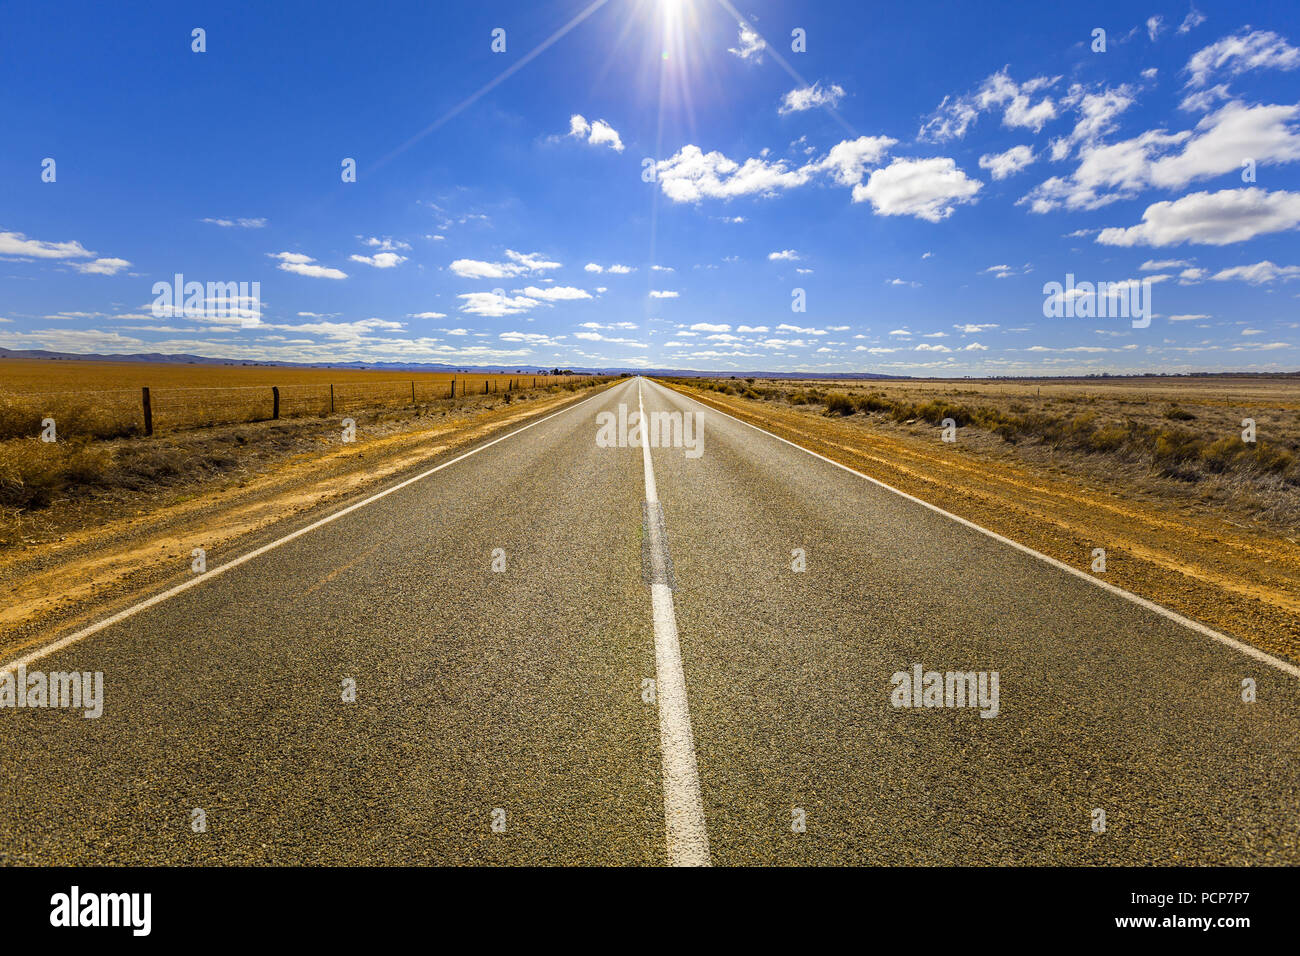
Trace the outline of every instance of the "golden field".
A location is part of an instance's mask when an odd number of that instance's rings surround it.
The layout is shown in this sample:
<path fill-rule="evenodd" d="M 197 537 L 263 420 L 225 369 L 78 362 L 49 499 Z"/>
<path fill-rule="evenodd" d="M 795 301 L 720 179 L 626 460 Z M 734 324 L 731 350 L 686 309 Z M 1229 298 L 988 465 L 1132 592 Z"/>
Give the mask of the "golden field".
<path fill-rule="evenodd" d="M 114 438 L 144 433 L 142 388 L 149 387 L 155 432 L 220 424 L 272 419 L 274 407 L 272 387 L 280 388 L 280 418 L 373 408 L 420 404 L 450 398 L 453 380 L 457 397 L 546 387 L 570 382 L 579 377 L 515 374 L 473 374 L 241 365 L 122 363 L 92 361 L 0 358 L 0 439 L 37 437 L 42 419 L 53 418 L 60 438 Z"/>

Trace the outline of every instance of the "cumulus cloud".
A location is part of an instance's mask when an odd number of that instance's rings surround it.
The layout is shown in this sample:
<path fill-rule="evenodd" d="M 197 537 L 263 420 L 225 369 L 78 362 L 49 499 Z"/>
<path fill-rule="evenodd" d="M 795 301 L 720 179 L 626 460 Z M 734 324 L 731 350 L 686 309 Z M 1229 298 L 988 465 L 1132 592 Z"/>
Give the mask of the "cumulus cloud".
<path fill-rule="evenodd" d="M 823 174 L 839 185 L 852 186 L 860 183 L 868 166 L 877 164 L 897 141 L 888 137 L 861 137 L 836 144 L 823 158 L 794 167 L 784 160 L 768 160 L 763 156 L 750 158 L 740 163 L 717 151 L 706 153 L 692 143 L 684 146 L 674 155 L 656 164 L 656 177 L 665 196 L 676 202 L 698 202 L 705 198 L 729 199 L 750 195 L 772 195 L 779 191 L 804 186 Z"/>
<path fill-rule="evenodd" d="M 1224 245 L 1245 241 L 1260 235 L 1293 229 L 1300 225 L 1300 193 L 1281 190 L 1270 193 L 1257 188 L 1194 192 L 1175 201 L 1160 202 L 1147 207 L 1141 224 L 1125 228 L 1115 227 L 1103 229 L 1096 239 L 1101 244 L 1123 246 L 1146 245 L 1159 247 L 1187 242 L 1210 245 Z"/>
<path fill-rule="evenodd" d="M 1034 102 L 1035 94 L 1056 84 L 1061 78 L 1040 76 L 1021 83 L 1012 80 L 1005 66 L 1001 71 L 989 76 L 974 93 L 958 97 L 947 96 L 921 127 L 917 135 L 920 141 L 940 143 L 962 138 L 981 113 L 996 109 L 1003 110 L 1003 125 L 1009 128 L 1028 128 L 1038 133 L 1044 124 L 1057 116 L 1057 106 L 1049 95 Z"/>
<path fill-rule="evenodd" d="M 452 262 L 449 268 L 456 274 L 465 278 L 506 278 L 521 275 L 548 271 L 561 268 L 561 263 L 546 260 L 538 253 L 526 254 L 507 249 L 506 255 L 510 262 L 491 262 L 467 259 L 459 259 Z"/>
<path fill-rule="evenodd" d="M 619 264 L 614 264 L 607 267 L 601 265 L 593 262 L 589 262 L 584 266 L 584 270 L 591 273 L 628 274 L 635 271 L 635 267 Z"/>
<path fill-rule="evenodd" d="M 545 301 L 561 301 L 585 299 L 592 299 L 591 294 L 580 288 L 565 286 L 556 286 L 543 289 L 533 286 L 529 286 L 521 290 L 514 290 L 517 294 L 521 294 L 530 298 Z"/>
<path fill-rule="evenodd" d="M 657 299 L 674 298 L 678 298 L 680 294 L 676 291 L 666 290 L 651 290 L 650 296 Z"/>
<path fill-rule="evenodd" d="M 374 237 L 366 238 L 358 237 L 367 246 L 383 251 L 410 250 L 411 248 L 410 244 L 403 241 L 394 240 L 389 237 Z"/>
<path fill-rule="evenodd" d="M 844 89 L 835 83 L 824 89 L 819 82 L 809 87 L 797 88 L 788 92 L 784 97 L 778 111 L 782 115 L 803 111 L 819 107 L 836 107 L 845 93 Z"/>
<path fill-rule="evenodd" d="M 1028 203 L 1033 212 L 1043 213 L 1062 207 L 1073 209 L 1095 209 L 1121 199 L 1131 198 L 1149 187 L 1173 189 L 1239 169 L 1243 157 L 1250 157 L 1260 165 L 1300 160 L 1300 105 L 1247 105 L 1235 100 L 1201 119 L 1193 131 L 1167 132 L 1159 128 L 1117 143 L 1087 145 L 1080 150 L 1078 167 L 1069 177 L 1052 177 L 1034 188 L 1018 203 Z"/>
<path fill-rule="evenodd" d="M 957 204 L 972 202 L 983 184 L 968 177 L 951 158 L 937 157 L 928 159 L 896 159 L 887 167 L 875 170 L 866 183 L 854 186 L 852 196 L 854 202 L 870 201 L 876 214 L 885 216 L 910 215 L 936 223 L 948 217 Z"/>
<path fill-rule="evenodd" d="M 488 317 L 499 317 L 527 312 L 539 304 L 538 300 L 524 296 L 510 296 L 498 291 L 492 292 L 478 292 L 461 294 L 457 297 L 466 301 L 460 311 Z"/>
<path fill-rule="evenodd" d="M 1213 74 L 1223 73 L 1232 76 L 1251 70 L 1268 68 L 1289 71 L 1300 67 L 1300 50 L 1290 45 L 1279 35 L 1270 31 L 1254 30 L 1247 27 L 1235 34 L 1224 38 L 1194 54 L 1183 70 L 1188 74 L 1187 87 L 1203 87 Z"/>
<path fill-rule="evenodd" d="M 350 256 L 351 260 L 382 269 L 392 268 L 406 261 L 408 258 L 393 252 L 381 252 L 371 256 L 366 256 L 354 254 Z"/>
<path fill-rule="evenodd" d="M 1014 146 L 1003 153 L 987 154 L 980 157 L 979 162 L 980 168 L 988 170 L 994 180 L 1002 180 L 1018 172 L 1033 163 L 1035 158 L 1032 148 L 1027 145 Z"/>
<path fill-rule="evenodd" d="M 1074 127 L 1068 135 L 1055 138 L 1049 144 L 1051 159 L 1057 161 L 1067 158 L 1076 147 L 1092 146 L 1103 136 L 1114 129 L 1118 117 L 1136 102 L 1136 90 L 1128 84 L 1090 89 L 1076 82 L 1060 100 L 1061 107 L 1072 111 L 1077 117 Z"/>
<path fill-rule="evenodd" d="M 132 265 L 129 261 L 119 258 L 98 258 L 90 262 L 72 264 L 75 269 L 83 274 L 108 275 L 115 275 L 123 269 Z"/>
<path fill-rule="evenodd" d="M 589 123 L 581 114 L 572 114 L 570 122 L 570 129 L 569 136 L 577 139 L 584 140 L 591 145 L 598 146 L 606 146 L 620 153 L 624 150 L 624 145 L 617 131 L 604 120 L 597 120 Z"/>
<path fill-rule="evenodd" d="M 280 270 L 314 278 L 342 279 L 347 278 L 347 274 L 338 269 L 317 265 L 314 258 L 300 253 L 283 252 L 279 253 L 267 253 L 269 257 L 280 260 L 278 267 Z"/>
<path fill-rule="evenodd" d="M 794 261 L 800 258 L 797 252 L 793 248 L 780 251 L 776 251 L 769 253 L 768 258 L 771 261 Z"/>
<path fill-rule="evenodd" d="M 1231 267 L 1218 272 L 1211 277 L 1214 281 L 1223 281 L 1238 280 L 1257 285 L 1270 283 L 1278 280 L 1289 281 L 1300 277 L 1300 266 L 1279 266 L 1268 259 L 1254 264 Z"/>
<path fill-rule="evenodd" d="M 736 47 L 728 48 L 728 52 L 744 60 L 752 60 L 756 62 L 761 62 L 762 52 L 766 47 L 766 43 L 757 32 L 742 20 L 738 25 L 739 33 Z"/>
<path fill-rule="evenodd" d="M 48 242 L 27 238 L 24 234 L 16 232 L 0 232 L 0 256 L 14 256 L 55 259 L 89 257 L 94 255 L 77 241 L 57 242 Z"/>

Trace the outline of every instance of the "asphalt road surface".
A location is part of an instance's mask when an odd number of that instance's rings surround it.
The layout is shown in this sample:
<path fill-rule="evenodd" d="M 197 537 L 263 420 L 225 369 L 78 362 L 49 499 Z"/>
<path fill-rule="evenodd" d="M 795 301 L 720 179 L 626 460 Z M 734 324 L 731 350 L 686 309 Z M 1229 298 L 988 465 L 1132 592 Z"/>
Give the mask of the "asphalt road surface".
<path fill-rule="evenodd" d="M 1215 639 L 654 383 L 633 378 L 495 441 L 223 570 L 237 555 L 209 555 L 208 573 L 190 587 L 24 662 L 28 671 L 104 673 L 103 716 L 92 720 L 73 709 L 0 708 L 0 863 L 815 864 L 1300 863 L 1300 682 L 1295 671 Z M 896 706 L 918 663 L 923 671 L 985 673 L 981 706 Z M 618 443 L 619 404 L 629 413 L 689 412 L 695 448 Z"/>

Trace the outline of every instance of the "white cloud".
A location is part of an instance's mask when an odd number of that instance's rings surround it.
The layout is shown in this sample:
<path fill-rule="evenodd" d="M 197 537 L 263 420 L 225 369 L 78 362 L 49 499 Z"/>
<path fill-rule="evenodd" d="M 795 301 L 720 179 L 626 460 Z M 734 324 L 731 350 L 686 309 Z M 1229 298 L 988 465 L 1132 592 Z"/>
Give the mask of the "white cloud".
<path fill-rule="evenodd" d="M 769 327 L 765 326 L 755 326 L 741 325 L 737 327 L 737 332 L 744 333 L 769 333 Z"/>
<path fill-rule="evenodd" d="M 745 60 L 752 60 L 756 62 L 761 62 L 762 52 L 766 47 L 766 43 L 757 32 L 742 21 L 738 24 L 739 32 L 736 48 L 727 48 L 729 52 Z"/>
<path fill-rule="evenodd" d="M 1139 271 L 1162 271 L 1170 269 L 1189 267 L 1192 264 L 1186 260 L 1147 260 L 1139 266 Z"/>
<path fill-rule="evenodd" d="M 524 296 L 513 297 L 496 292 L 477 292 L 457 295 L 467 303 L 461 307 L 461 311 L 488 317 L 499 317 L 526 312 L 540 304 L 537 300 Z"/>
<path fill-rule="evenodd" d="M 1290 71 L 1300 67 L 1300 49 L 1291 46 L 1279 35 L 1270 31 L 1251 30 L 1248 26 L 1236 34 L 1224 38 L 1194 54 L 1184 69 L 1189 76 L 1186 85 L 1193 87 L 1204 86 L 1212 73 L 1221 72 L 1233 77 L 1249 70 L 1268 68 Z"/>
<path fill-rule="evenodd" d="M 1221 101 L 1231 100 L 1233 96 L 1226 84 L 1216 84 L 1216 85 L 1190 93 L 1183 98 L 1179 105 L 1179 109 L 1186 112 L 1206 112 L 1212 109 Z"/>
<path fill-rule="evenodd" d="M 509 249 L 505 251 L 510 262 L 488 262 L 479 260 L 459 259 L 452 262 L 449 268 L 458 275 L 467 278 L 504 278 L 537 272 L 542 272 L 561 268 L 561 263 L 546 260 L 538 253 L 527 254 L 521 253 Z"/>
<path fill-rule="evenodd" d="M 1154 42 L 1157 38 L 1163 26 L 1163 17 L 1160 15 L 1155 15 L 1148 18 L 1146 22 L 1146 28 L 1150 40 Z"/>
<path fill-rule="evenodd" d="M 388 252 L 399 250 L 411 250 L 410 244 L 403 241 L 394 240 L 389 237 L 370 237 L 362 240 L 365 245 Z"/>
<path fill-rule="evenodd" d="M 546 301 L 561 301 L 585 299 L 592 299 L 591 294 L 582 289 L 568 286 L 557 286 L 544 288 L 529 286 L 521 290 L 514 290 L 516 294 L 521 294 L 530 298 Z"/>
<path fill-rule="evenodd" d="M 1036 103 L 1031 99 L 1037 92 L 1055 85 L 1060 78 L 1037 77 L 1020 84 L 1010 78 L 1005 67 L 1000 71 L 987 77 L 978 90 L 963 97 L 946 97 L 918 131 L 918 140 L 939 143 L 962 138 L 981 113 L 996 108 L 1003 108 L 1003 125 L 1009 128 L 1028 128 L 1038 133 L 1045 123 L 1056 117 L 1057 109 L 1051 97 L 1045 96 Z"/>
<path fill-rule="evenodd" d="M 115 275 L 123 269 L 131 265 L 129 261 L 119 258 L 99 258 L 87 263 L 72 263 L 73 267 L 82 274 Z"/>
<path fill-rule="evenodd" d="M 994 180 L 1002 180 L 1018 172 L 1033 163 L 1035 158 L 1032 148 L 1026 144 L 1013 147 L 1002 153 L 994 154 L 986 154 L 980 157 L 979 162 L 980 168 L 989 170 Z"/>
<path fill-rule="evenodd" d="M 863 136 L 836 144 L 824 158 L 793 168 L 784 160 L 768 161 L 763 154 L 739 163 L 716 151 L 705 154 L 698 146 L 689 143 L 671 157 L 656 164 L 656 175 L 664 195 L 676 202 L 697 202 L 704 198 L 728 199 L 749 195 L 771 195 L 779 190 L 796 188 L 808 184 L 817 175 L 828 174 L 835 183 L 846 186 L 860 184 L 868 165 L 875 165 L 897 141 L 891 138 Z"/>
<path fill-rule="evenodd" d="M 382 269 L 392 268 L 406 261 L 408 258 L 392 252 L 380 252 L 372 256 L 350 255 L 351 260 Z"/>
<path fill-rule="evenodd" d="M 796 251 L 792 249 L 787 249 L 782 251 L 776 251 L 769 253 L 768 257 L 769 261 L 796 261 L 801 258 Z"/>
<path fill-rule="evenodd" d="M 1060 102 L 1062 107 L 1071 109 L 1078 117 L 1074 127 L 1068 135 L 1050 140 L 1051 159 L 1057 161 L 1065 159 L 1078 146 L 1092 147 L 1105 134 L 1113 130 L 1119 115 L 1128 110 L 1136 101 L 1136 91 L 1126 83 L 1116 87 L 1105 87 L 1098 91 L 1090 91 L 1082 84 L 1074 83 Z"/>
<path fill-rule="evenodd" d="M 267 253 L 269 257 L 280 260 L 279 269 L 285 271 L 309 277 L 319 278 L 340 279 L 347 278 L 347 274 L 340 270 L 315 264 L 315 259 L 300 253 L 282 252 L 280 253 Z"/>
<path fill-rule="evenodd" d="M 1250 265 L 1237 266 L 1224 269 L 1214 274 L 1211 279 L 1218 281 L 1240 280 L 1256 285 L 1270 283 L 1279 279 L 1289 281 L 1300 277 L 1300 266 L 1278 266 L 1271 261 L 1266 260 Z"/>
<path fill-rule="evenodd" d="M 854 140 L 845 140 L 834 146 L 822 160 L 804 167 L 812 171 L 829 173 L 835 182 L 843 186 L 851 186 L 860 183 L 868 166 L 876 166 L 898 141 L 886 136 L 873 137 L 861 136 Z"/>
<path fill-rule="evenodd" d="M 867 183 L 854 186 L 853 202 L 869 201 L 877 215 L 911 215 L 936 223 L 949 216 L 956 204 L 970 202 L 982 186 L 981 182 L 968 178 L 952 158 L 937 157 L 928 159 L 896 159 L 886 168 L 874 170 Z"/>
<path fill-rule="evenodd" d="M 620 153 L 624 150 L 624 145 L 617 131 L 604 120 L 597 120 L 589 123 L 581 114 L 572 114 L 570 122 L 570 137 L 584 140 L 591 145 L 598 146 L 604 145 Z"/>
<path fill-rule="evenodd" d="M 1096 240 L 1105 245 L 1131 246 L 1136 245 L 1165 246 L 1188 242 L 1211 245 L 1223 245 L 1245 241 L 1259 235 L 1293 229 L 1300 224 L 1300 192 L 1277 191 L 1270 193 L 1256 188 L 1190 193 L 1175 201 L 1160 202 L 1147 207 L 1141 224 L 1126 228 L 1114 227 L 1103 229 Z"/>
<path fill-rule="evenodd" d="M 515 330 L 499 333 L 498 338 L 504 341 L 524 343 L 537 346 L 558 347 L 564 336 L 555 338 L 543 333 L 531 333 Z"/>
<path fill-rule="evenodd" d="M 808 168 L 790 169 L 784 161 L 769 162 L 760 158 L 751 158 L 740 164 L 715 151 L 706 154 L 697 146 L 689 143 L 667 160 L 660 161 L 656 166 L 657 178 L 664 195 L 675 202 L 697 202 L 703 198 L 729 199 L 750 194 L 770 194 L 779 189 L 788 189 L 803 185 L 810 181 L 812 173 Z"/>
<path fill-rule="evenodd" d="M 422 312 L 409 315 L 411 318 L 422 319 L 437 319 L 446 317 L 445 313 L 435 312 Z"/>
<path fill-rule="evenodd" d="M 205 223 L 217 225 L 226 228 L 236 227 L 243 228 L 261 228 L 265 226 L 267 221 L 265 218 L 239 218 L 235 219 L 215 218 L 205 218 L 200 221 Z"/>
<path fill-rule="evenodd" d="M 24 257 L 58 259 L 91 257 L 96 254 L 88 250 L 77 241 L 59 242 L 48 242 L 27 238 L 24 234 L 16 232 L 0 232 L 0 256 L 19 256 Z"/>
<path fill-rule="evenodd" d="M 838 85 L 834 84 L 824 89 L 819 82 L 810 87 L 797 88 L 788 92 L 784 97 L 778 112 L 783 115 L 825 106 L 836 107 L 846 91 Z"/>
<path fill-rule="evenodd" d="M 652 290 L 650 293 L 650 297 L 658 299 L 671 298 L 679 298 L 679 292 L 670 290 Z"/>
<path fill-rule="evenodd" d="M 1193 6 L 1180 25 L 1177 29 L 1177 33 L 1182 34 L 1186 34 L 1206 20 L 1206 17 Z"/>
<path fill-rule="evenodd" d="M 1069 178 L 1054 177 L 1033 188 L 1019 203 L 1029 203 L 1033 212 L 1044 213 L 1063 206 L 1069 209 L 1095 209 L 1121 199 L 1131 198 L 1149 187 L 1173 189 L 1239 169 L 1243 157 L 1250 157 L 1259 165 L 1300 160 L 1300 132 L 1295 127 L 1300 114 L 1300 105 L 1247 105 L 1233 101 L 1198 122 L 1194 131 L 1172 133 L 1156 129 L 1117 143 L 1085 145 L 1080 151 L 1078 168 Z"/>
<path fill-rule="evenodd" d="M 727 324 L 696 323 L 689 327 L 692 332 L 727 332 L 731 330 L 731 326 Z"/>

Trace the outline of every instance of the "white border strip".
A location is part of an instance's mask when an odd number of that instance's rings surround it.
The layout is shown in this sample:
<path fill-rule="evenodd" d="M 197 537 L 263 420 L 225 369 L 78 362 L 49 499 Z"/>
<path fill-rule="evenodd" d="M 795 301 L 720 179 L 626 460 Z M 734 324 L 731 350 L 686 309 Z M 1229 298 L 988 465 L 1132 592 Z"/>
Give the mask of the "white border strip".
<path fill-rule="evenodd" d="M 674 389 L 667 389 L 675 394 L 817 458 L 1002 543 L 1140 606 L 1255 659 L 1274 667 L 1293 677 L 1300 678 L 1300 667 L 1213 629 L 1130 592 L 1105 582 L 1087 573 L 891 486 L 879 480 L 764 429 L 715 408 Z"/>
<path fill-rule="evenodd" d="M 664 806 L 668 858 L 671 866 L 710 866 L 710 854 L 677 629 L 672 591 L 666 583 L 654 581 L 651 585 L 656 664 L 656 695 L 660 729 Z M 661 535 L 655 513 L 658 500 L 649 446 L 647 422 L 642 396 L 642 378 L 637 388 L 647 510 L 647 529 L 651 560 L 658 570 L 666 566 L 667 546 Z"/>
<path fill-rule="evenodd" d="M 9 663 L 0 666 L 0 674 L 10 673 L 95 634 L 144 610 L 167 600 L 306 534 L 383 498 L 533 427 L 574 409 L 604 394 L 611 389 L 606 388 L 591 396 L 488 442 L 454 458 L 329 515 L 293 532 L 132 606 L 72 634 L 40 647 Z"/>

